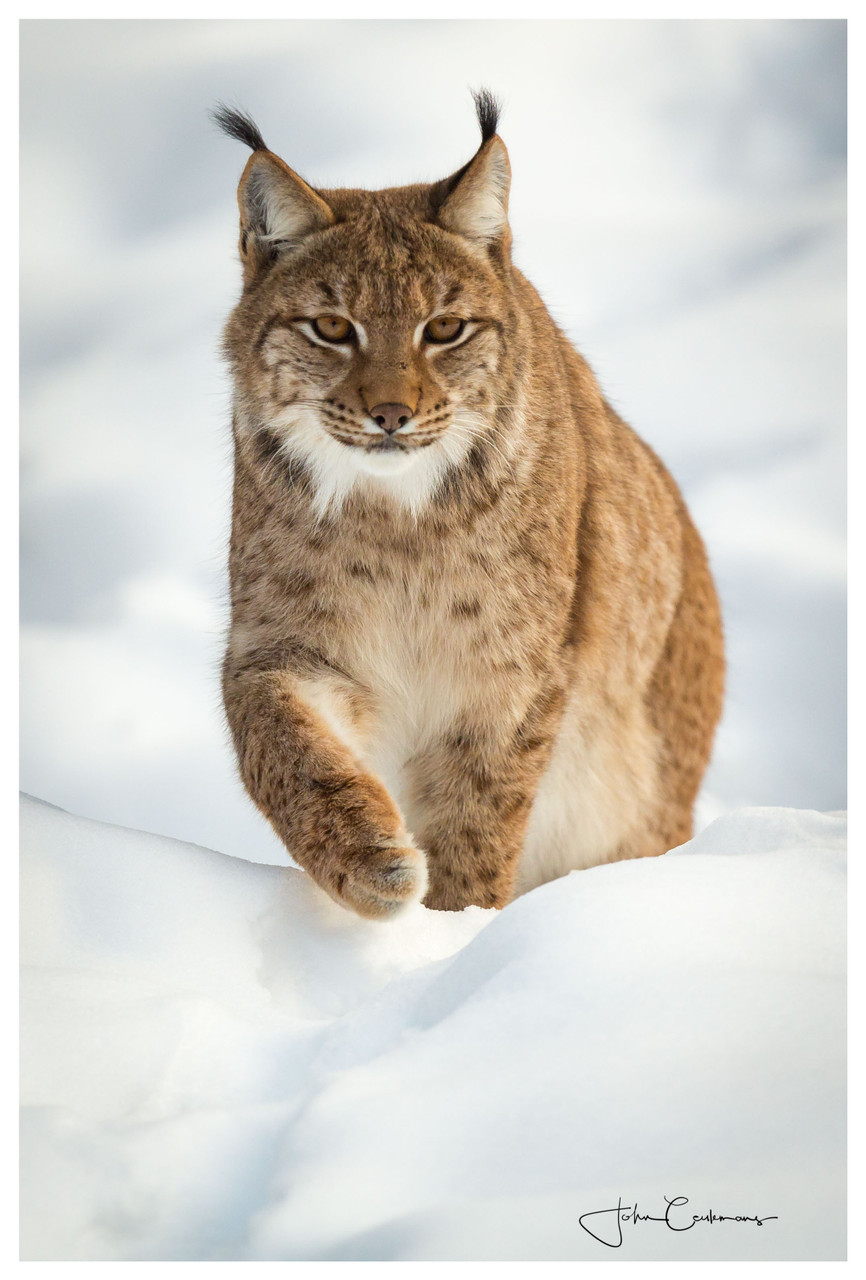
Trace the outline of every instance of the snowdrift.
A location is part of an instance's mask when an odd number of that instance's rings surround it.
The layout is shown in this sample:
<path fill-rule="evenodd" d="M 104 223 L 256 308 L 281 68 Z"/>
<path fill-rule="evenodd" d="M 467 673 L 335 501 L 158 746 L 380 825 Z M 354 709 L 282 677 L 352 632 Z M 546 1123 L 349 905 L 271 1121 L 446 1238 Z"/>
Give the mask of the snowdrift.
<path fill-rule="evenodd" d="M 22 1256 L 26 1259 L 466 1260 L 837 1259 L 844 1257 L 844 815 L 785 809 L 751 809 L 728 814 L 666 857 L 595 868 L 541 887 L 503 910 L 436 913 L 417 907 L 389 925 L 358 920 L 334 905 L 299 871 L 250 863 L 172 840 L 87 821 L 25 797 L 22 812 L 22 950 Z"/>

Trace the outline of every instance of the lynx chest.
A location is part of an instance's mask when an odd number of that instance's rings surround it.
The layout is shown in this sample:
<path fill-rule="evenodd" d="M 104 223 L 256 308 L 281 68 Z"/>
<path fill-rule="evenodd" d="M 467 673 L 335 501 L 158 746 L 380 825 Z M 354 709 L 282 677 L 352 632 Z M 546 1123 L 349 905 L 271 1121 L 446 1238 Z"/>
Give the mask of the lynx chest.
<path fill-rule="evenodd" d="M 343 606 L 333 624 L 329 650 L 360 689 L 361 697 L 345 738 L 401 801 L 405 801 L 408 767 L 449 733 L 498 718 L 506 724 L 520 719 L 537 666 L 531 603 L 506 573 L 497 574 L 494 567 L 452 557 L 396 560 L 383 573 L 349 573 Z"/>

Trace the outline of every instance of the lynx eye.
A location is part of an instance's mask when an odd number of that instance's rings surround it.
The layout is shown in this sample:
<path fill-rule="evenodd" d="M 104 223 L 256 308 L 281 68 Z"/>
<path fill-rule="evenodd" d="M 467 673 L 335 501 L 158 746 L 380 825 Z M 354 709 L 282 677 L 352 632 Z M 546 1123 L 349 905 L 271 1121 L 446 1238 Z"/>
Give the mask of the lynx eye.
<path fill-rule="evenodd" d="M 341 343 L 349 341 L 354 335 L 355 331 L 351 323 L 342 316 L 335 315 L 317 316 L 312 322 L 312 326 L 316 334 L 324 340 L 335 343 Z"/>
<path fill-rule="evenodd" d="M 457 317 L 451 316 L 441 316 L 433 319 L 426 326 L 424 330 L 424 337 L 426 341 L 433 343 L 444 343 L 451 342 L 461 336 L 465 326 L 465 321 Z"/>

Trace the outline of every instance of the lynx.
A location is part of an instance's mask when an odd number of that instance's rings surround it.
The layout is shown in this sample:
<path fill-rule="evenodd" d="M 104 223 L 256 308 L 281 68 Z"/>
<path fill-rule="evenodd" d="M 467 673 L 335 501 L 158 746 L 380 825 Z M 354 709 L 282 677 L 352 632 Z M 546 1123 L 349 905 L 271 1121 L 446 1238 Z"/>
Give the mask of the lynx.
<path fill-rule="evenodd" d="M 511 263 L 507 211 L 511 169 L 491 94 L 475 94 L 482 141 L 472 160 L 443 181 L 384 190 L 314 189 L 268 149 L 250 117 L 222 106 L 213 114 L 222 129 L 252 149 L 238 188 L 243 293 L 225 329 L 224 348 L 234 381 L 235 472 L 230 560 L 231 622 L 223 674 L 224 701 L 244 785 L 298 864 L 337 902 L 368 918 L 386 918 L 413 900 L 438 910 L 504 906 L 521 893 L 574 869 L 661 853 L 690 838 L 694 799 L 706 766 L 722 704 L 724 664 L 719 606 L 701 540 L 669 472 L 605 401 L 590 367 L 556 326 L 534 288 Z"/>

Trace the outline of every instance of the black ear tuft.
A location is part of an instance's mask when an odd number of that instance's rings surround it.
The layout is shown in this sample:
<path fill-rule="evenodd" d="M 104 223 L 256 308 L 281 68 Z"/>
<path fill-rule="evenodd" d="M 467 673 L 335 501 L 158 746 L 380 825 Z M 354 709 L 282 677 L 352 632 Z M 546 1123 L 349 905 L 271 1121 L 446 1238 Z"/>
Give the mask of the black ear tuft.
<path fill-rule="evenodd" d="M 240 110 L 229 107 L 222 103 L 218 103 L 209 113 L 212 120 L 228 135 L 247 145 L 252 151 L 269 151 L 257 126 L 250 116 Z"/>
<path fill-rule="evenodd" d="M 473 90 L 472 95 L 475 102 L 477 115 L 482 134 L 482 144 L 495 135 L 497 131 L 499 117 L 501 112 L 501 106 L 489 89 L 482 88 L 478 91 Z"/>

